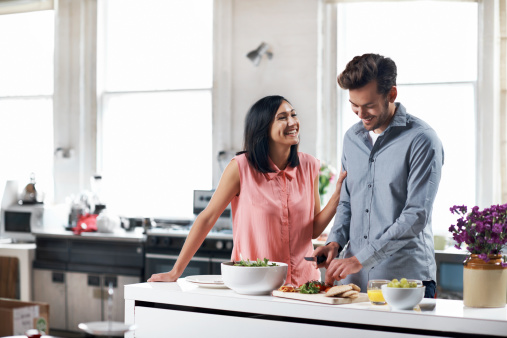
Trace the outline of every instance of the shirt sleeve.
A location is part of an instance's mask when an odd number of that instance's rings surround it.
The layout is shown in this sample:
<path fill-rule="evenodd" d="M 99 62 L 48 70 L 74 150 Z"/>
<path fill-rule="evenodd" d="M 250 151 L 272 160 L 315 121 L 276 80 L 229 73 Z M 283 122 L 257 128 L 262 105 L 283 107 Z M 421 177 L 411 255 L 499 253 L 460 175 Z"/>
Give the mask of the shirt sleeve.
<path fill-rule="evenodd" d="M 379 239 L 374 240 L 355 255 L 364 268 L 370 268 L 399 250 L 416 237 L 427 226 L 440 180 L 444 156 L 442 145 L 435 132 L 429 129 L 415 137 L 410 148 L 409 161 L 410 168 L 407 185 L 407 199 L 402 212 L 398 218 Z"/>
<path fill-rule="evenodd" d="M 335 220 L 332 228 L 328 236 L 326 243 L 326 245 L 332 242 L 337 242 L 340 246 L 339 253 L 349 241 L 351 213 L 350 202 L 350 195 L 349 190 L 347 184 L 347 178 L 345 178 L 342 184 L 340 195 L 340 201 L 336 211 Z M 346 171 L 347 165 L 345 153 L 342 157 L 342 170 Z"/>

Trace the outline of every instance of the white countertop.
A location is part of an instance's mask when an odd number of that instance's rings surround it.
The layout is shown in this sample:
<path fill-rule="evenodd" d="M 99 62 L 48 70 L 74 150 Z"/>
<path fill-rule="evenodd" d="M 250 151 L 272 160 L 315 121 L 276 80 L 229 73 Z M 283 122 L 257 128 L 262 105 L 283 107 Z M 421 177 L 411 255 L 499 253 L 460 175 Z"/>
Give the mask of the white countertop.
<path fill-rule="evenodd" d="M 433 330 L 447 332 L 459 332 L 471 334 L 496 335 L 505 335 L 507 331 L 507 307 L 490 309 L 463 307 L 463 301 L 436 299 L 426 299 L 417 307 L 409 311 L 392 311 L 388 305 L 378 306 L 368 303 L 361 303 L 337 305 L 331 305 L 293 300 L 268 296 L 254 296 L 240 295 L 229 289 L 212 289 L 202 288 L 187 282 L 183 279 L 179 279 L 177 283 L 142 283 L 125 286 L 125 299 L 157 303 L 257 314 L 340 322 L 424 330 Z"/>
<path fill-rule="evenodd" d="M 145 241 L 146 237 L 143 233 L 143 229 L 139 227 L 132 231 L 126 231 L 123 229 L 119 229 L 113 233 L 93 232 L 83 232 L 79 235 L 75 235 L 72 231 L 64 230 L 66 229 L 51 228 L 36 230 L 32 232 L 36 237 L 66 237 L 75 239 L 102 240 L 130 241 L 140 242 Z"/>

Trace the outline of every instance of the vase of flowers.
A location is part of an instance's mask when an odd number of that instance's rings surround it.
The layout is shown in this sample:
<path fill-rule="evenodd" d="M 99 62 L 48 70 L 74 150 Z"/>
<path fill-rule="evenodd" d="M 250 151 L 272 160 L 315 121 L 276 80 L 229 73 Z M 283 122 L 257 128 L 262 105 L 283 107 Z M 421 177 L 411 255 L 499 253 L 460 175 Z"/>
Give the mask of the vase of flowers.
<path fill-rule="evenodd" d="M 507 204 L 502 205 L 494 205 L 481 211 L 476 205 L 468 214 L 466 206 L 454 206 L 449 210 L 454 214 L 461 215 L 456 225 L 451 225 L 449 229 L 456 243 L 456 248 L 461 249 L 463 245 L 470 255 L 464 262 L 463 285 L 463 297 L 464 305 L 470 307 L 505 307 L 507 290 L 507 263 L 501 251 L 507 242 Z"/>
<path fill-rule="evenodd" d="M 326 194 L 329 186 L 334 180 L 336 175 L 335 173 L 335 169 L 331 166 L 322 161 L 321 166 L 319 172 L 319 193 L 321 201 L 321 203 L 324 203 L 324 197 Z"/>

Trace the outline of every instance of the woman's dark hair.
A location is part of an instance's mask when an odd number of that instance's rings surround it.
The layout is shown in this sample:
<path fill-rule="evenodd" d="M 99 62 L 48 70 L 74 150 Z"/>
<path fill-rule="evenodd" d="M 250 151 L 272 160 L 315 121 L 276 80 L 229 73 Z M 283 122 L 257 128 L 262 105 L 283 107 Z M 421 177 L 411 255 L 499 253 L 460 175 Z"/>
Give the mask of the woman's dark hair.
<path fill-rule="evenodd" d="M 373 80 L 377 80 L 377 92 L 383 95 L 387 95 L 393 86 L 396 86 L 397 68 L 395 63 L 392 59 L 376 54 L 362 54 L 364 55 L 354 57 L 347 65 L 345 69 L 338 77 L 338 83 L 342 89 L 357 89 L 363 87 Z"/>
<path fill-rule="evenodd" d="M 276 171 L 269 165 L 269 137 L 270 127 L 279 108 L 283 101 L 290 102 L 282 96 L 275 95 L 265 97 L 257 101 L 249 110 L 245 118 L 244 141 L 244 150 L 237 153 L 237 155 L 245 153 L 250 164 L 257 170 L 262 173 L 272 172 Z M 299 166 L 298 149 L 298 144 L 294 144 L 291 148 L 288 162 L 288 166 L 293 167 Z"/>

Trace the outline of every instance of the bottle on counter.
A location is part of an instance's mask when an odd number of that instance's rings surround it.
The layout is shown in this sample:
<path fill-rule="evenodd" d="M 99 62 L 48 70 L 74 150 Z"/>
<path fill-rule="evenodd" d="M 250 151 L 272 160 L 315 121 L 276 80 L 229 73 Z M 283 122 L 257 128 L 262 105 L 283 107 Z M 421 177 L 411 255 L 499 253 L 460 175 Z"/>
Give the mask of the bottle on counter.
<path fill-rule="evenodd" d="M 100 212 L 106 208 L 106 206 L 103 199 L 101 189 L 102 191 L 102 176 L 97 174 L 95 174 L 90 178 L 91 190 L 90 205 L 93 212 L 93 214 L 100 214 Z"/>

